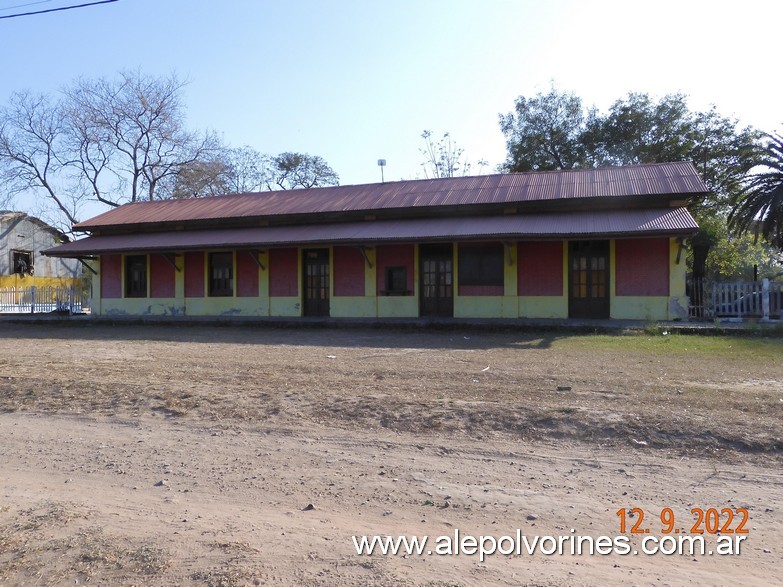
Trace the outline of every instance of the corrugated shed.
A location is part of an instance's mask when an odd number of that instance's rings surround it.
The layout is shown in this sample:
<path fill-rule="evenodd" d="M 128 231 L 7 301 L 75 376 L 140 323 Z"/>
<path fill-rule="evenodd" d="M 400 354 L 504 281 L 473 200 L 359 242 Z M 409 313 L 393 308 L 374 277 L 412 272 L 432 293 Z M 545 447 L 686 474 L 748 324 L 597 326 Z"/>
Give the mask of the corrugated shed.
<path fill-rule="evenodd" d="M 38 218 L 19 211 L 0 210 L 0 224 L 15 224 L 26 219 L 28 221 L 47 231 L 61 240 L 66 242 L 70 240 L 69 237 L 54 227 L 46 223 Z"/>
<path fill-rule="evenodd" d="M 536 214 L 475 217 L 388 220 L 323 224 L 306 224 L 286 226 L 161 232 L 89 237 L 46 251 L 47 255 L 67 257 L 131 251 L 178 251 L 209 248 L 247 248 L 322 243 L 368 244 L 384 242 L 435 240 L 580 238 L 591 238 L 621 236 L 686 236 L 694 233 L 699 227 L 685 208 L 661 208 L 586 212 L 563 214 Z"/>
<path fill-rule="evenodd" d="M 498 204 L 513 204 L 526 202 L 583 199 L 589 198 L 667 195 L 678 198 L 706 192 L 705 185 L 691 163 L 681 162 L 561 171 L 418 180 L 348 186 L 340 186 L 288 191 L 266 192 L 192 199 L 131 203 L 74 226 L 75 230 L 88 230 L 102 227 L 165 222 L 252 218 L 286 215 L 352 212 L 463 205 Z"/>

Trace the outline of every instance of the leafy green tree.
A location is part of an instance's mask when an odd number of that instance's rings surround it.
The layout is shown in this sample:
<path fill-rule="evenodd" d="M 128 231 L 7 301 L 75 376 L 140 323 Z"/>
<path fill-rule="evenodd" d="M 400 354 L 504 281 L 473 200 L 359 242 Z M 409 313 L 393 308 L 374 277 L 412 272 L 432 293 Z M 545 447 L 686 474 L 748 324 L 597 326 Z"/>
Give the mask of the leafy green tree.
<path fill-rule="evenodd" d="M 693 111 L 688 107 L 687 98 L 684 94 L 669 94 L 658 100 L 645 93 L 631 93 L 613 103 L 605 114 L 594 108 L 585 108 L 578 96 L 552 88 L 547 94 L 540 93 L 532 98 L 518 97 L 514 112 L 500 117 L 500 125 L 507 141 L 507 159 L 502 169 L 509 171 L 550 170 L 615 165 L 659 163 L 677 161 L 691 161 L 700 172 L 709 190 L 707 196 L 689 201 L 688 208 L 705 227 L 691 242 L 694 257 L 693 272 L 695 277 L 704 277 L 710 248 L 723 237 L 707 228 L 710 220 L 719 215 L 723 224 L 731 203 L 736 197 L 748 172 L 758 161 L 761 133 L 750 127 L 740 128 L 737 120 L 720 115 L 714 107 L 705 112 Z"/>
<path fill-rule="evenodd" d="M 547 94 L 539 93 L 531 98 L 521 96 L 516 99 L 514 111 L 500 116 L 500 127 L 506 138 L 508 152 L 506 161 L 502 167 L 505 171 L 516 172 L 539 171 L 566 169 L 586 166 L 587 162 L 583 137 L 586 130 L 586 120 L 595 113 L 591 111 L 586 112 L 581 99 L 573 93 L 561 92 L 552 87 Z"/>
<path fill-rule="evenodd" d="M 768 142 L 758 163 L 762 170 L 757 173 L 749 175 L 747 181 L 741 190 L 729 217 L 731 228 L 740 234 L 746 234 L 758 228 L 761 235 L 779 249 L 783 250 L 783 136 L 768 134 Z"/>
<path fill-rule="evenodd" d="M 582 142 L 586 151 L 586 158 L 592 165 L 619 165 L 653 163 L 683 160 L 692 148 L 695 131 L 693 118 L 688 108 L 686 97 L 680 94 L 667 95 L 656 103 L 648 94 L 631 93 L 613 104 L 606 115 L 602 116 L 596 112 L 590 117 L 585 132 L 576 139 Z"/>
<path fill-rule="evenodd" d="M 783 276 L 783 253 L 762 239 L 758 239 L 750 233 L 738 234 L 731 231 L 725 216 L 715 214 L 711 215 L 704 214 L 698 218 L 701 230 L 692 240 L 693 255 L 688 259 L 689 269 L 701 261 L 705 268 L 704 278 L 717 281 L 750 281 L 757 277 L 775 279 Z M 709 247 L 695 247 L 699 240 L 709 239 Z M 703 261 L 699 260 L 697 256 L 702 252 L 706 257 Z"/>
<path fill-rule="evenodd" d="M 692 211 L 703 205 L 715 210 L 727 210 L 728 203 L 758 158 L 760 133 L 750 127 L 739 128 L 737 120 L 722 116 L 713 108 L 705 112 L 691 111 L 683 94 L 669 94 L 656 101 L 646 93 L 631 93 L 613 103 L 604 115 L 594 107 L 586 108 L 580 98 L 571 93 L 552 88 L 547 94 L 540 93 L 532 98 L 518 97 L 514 112 L 500 116 L 500 125 L 507 141 L 507 159 L 502 168 L 507 171 L 553 170 L 600 166 L 691 161 L 701 173 L 711 193 L 707 201 L 691 202 Z"/>

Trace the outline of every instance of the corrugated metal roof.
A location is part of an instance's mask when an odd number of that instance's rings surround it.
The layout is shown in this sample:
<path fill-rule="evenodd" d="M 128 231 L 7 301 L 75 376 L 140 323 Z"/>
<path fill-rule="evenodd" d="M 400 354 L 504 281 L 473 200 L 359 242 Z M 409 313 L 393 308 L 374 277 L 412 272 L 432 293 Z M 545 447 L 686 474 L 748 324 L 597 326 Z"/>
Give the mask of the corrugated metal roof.
<path fill-rule="evenodd" d="M 699 227 L 685 208 L 665 208 L 583 212 L 564 214 L 535 214 L 476 217 L 421 219 L 408 219 L 248 228 L 158 232 L 89 237 L 45 251 L 44 254 L 61 257 L 73 257 L 131 251 L 177 251 L 190 249 L 260 247 L 312 244 L 366 244 L 387 242 L 435 240 L 508 239 L 529 239 L 664 235 L 685 236 L 695 232 Z"/>
<path fill-rule="evenodd" d="M 62 240 L 67 242 L 71 239 L 59 230 L 36 217 L 28 215 L 27 213 L 19 211 L 4 210 L 0 210 L 0 222 L 5 222 L 16 223 L 26 219 L 28 221 L 47 231 Z"/>
<path fill-rule="evenodd" d="M 462 205 L 501 204 L 608 197 L 668 195 L 681 198 L 708 191 L 691 163 L 680 162 L 603 168 L 404 181 L 361 185 L 328 187 L 299 190 L 255 193 L 192 199 L 131 203 L 74 226 L 75 230 L 88 230 L 101 227 L 166 222 L 185 222 L 198 220 L 237 219 L 282 215 L 332 213 Z"/>

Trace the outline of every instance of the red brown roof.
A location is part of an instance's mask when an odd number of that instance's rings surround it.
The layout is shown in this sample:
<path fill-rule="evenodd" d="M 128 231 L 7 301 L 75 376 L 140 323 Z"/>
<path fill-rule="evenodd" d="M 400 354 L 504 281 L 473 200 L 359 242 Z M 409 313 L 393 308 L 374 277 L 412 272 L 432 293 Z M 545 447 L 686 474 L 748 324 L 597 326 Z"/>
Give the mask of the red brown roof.
<path fill-rule="evenodd" d="M 494 239 L 505 240 L 560 238 L 591 238 L 625 236 L 685 236 L 695 233 L 698 226 L 685 208 L 657 208 L 567 213 L 527 214 L 455 218 L 451 217 L 292 225 L 284 226 L 216 229 L 96 236 L 86 238 L 45 251 L 48 256 L 75 257 L 98 254 L 143 251 L 169 252 L 205 248 L 246 248 L 311 244 L 366 244 L 401 241 Z"/>
<path fill-rule="evenodd" d="M 88 230 L 121 226 L 229 219 L 245 219 L 304 214 L 343 213 L 466 205 L 512 205 L 517 203 L 562 201 L 601 198 L 669 196 L 673 199 L 683 199 L 695 194 L 705 193 L 707 189 L 691 163 L 680 162 L 576 170 L 489 175 L 483 176 L 404 181 L 373 184 L 316 188 L 304 190 L 253 193 L 182 200 L 170 200 L 127 204 L 74 226 L 74 230 Z"/>

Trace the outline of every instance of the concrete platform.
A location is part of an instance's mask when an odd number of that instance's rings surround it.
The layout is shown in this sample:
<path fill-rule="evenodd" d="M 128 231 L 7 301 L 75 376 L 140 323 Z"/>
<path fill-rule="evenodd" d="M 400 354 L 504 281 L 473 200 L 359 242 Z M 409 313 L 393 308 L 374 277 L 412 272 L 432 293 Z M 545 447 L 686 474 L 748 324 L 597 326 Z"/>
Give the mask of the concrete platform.
<path fill-rule="evenodd" d="M 637 320 L 549 319 L 518 319 L 422 318 L 402 318 L 368 319 L 359 318 L 261 317 L 256 318 L 228 316 L 222 317 L 150 316 L 113 316 L 41 314 L 0 314 L 0 325 L 55 324 L 67 327 L 98 325 L 138 325 L 142 324 L 180 326 L 184 327 L 202 325 L 248 327 L 289 328 L 325 328 L 451 330 L 463 329 L 501 331 L 564 331 L 582 333 L 599 333 L 648 332 L 652 334 L 670 333 L 716 335 L 725 334 L 783 336 L 783 322 L 775 321 L 764 323 L 752 321 L 686 322 L 679 321 L 651 322 Z"/>

